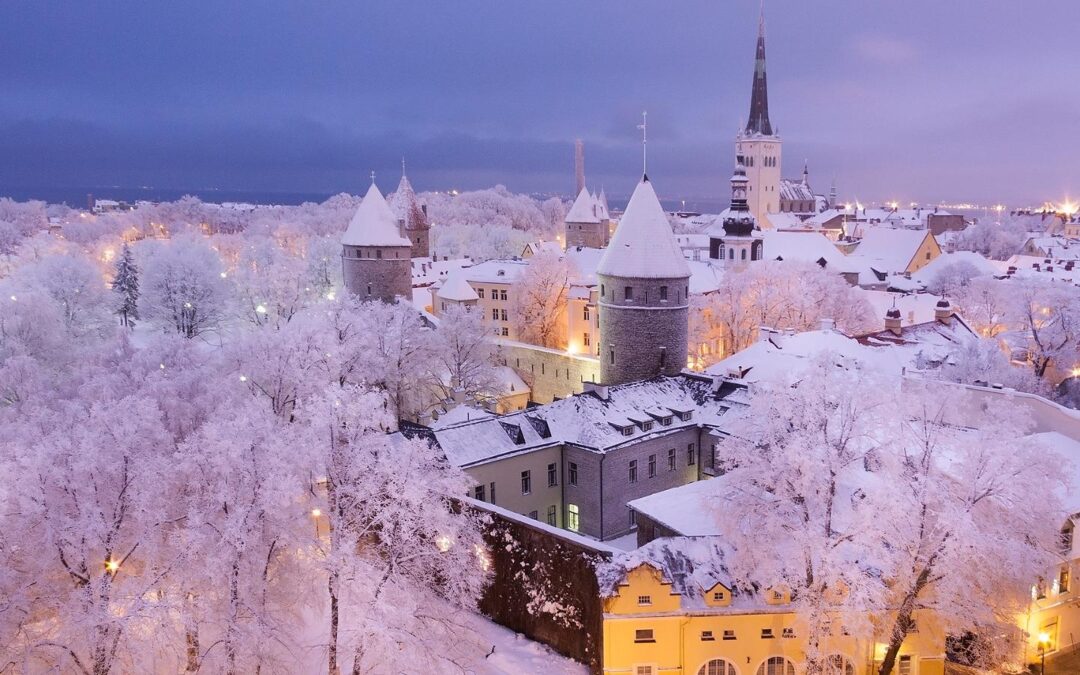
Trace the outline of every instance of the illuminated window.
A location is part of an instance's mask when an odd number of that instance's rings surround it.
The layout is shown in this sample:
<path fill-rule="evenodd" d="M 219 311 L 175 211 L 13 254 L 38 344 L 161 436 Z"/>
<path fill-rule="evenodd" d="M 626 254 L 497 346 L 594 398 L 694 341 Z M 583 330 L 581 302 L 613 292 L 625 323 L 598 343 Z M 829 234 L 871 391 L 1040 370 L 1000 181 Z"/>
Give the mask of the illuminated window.
<path fill-rule="evenodd" d="M 784 657 L 780 656 L 775 656 L 769 658 L 759 666 L 756 672 L 759 675 L 795 675 L 794 665 Z"/>
<path fill-rule="evenodd" d="M 825 666 L 825 672 L 829 675 L 855 675 L 855 670 L 851 661 L 841 655 L 831 655 L 826 659 Z"/>
<path fill-rule="evenodd" d="M 580 525 L 580 518 L 579 507 L 574 504 L 569 504 L 567 508 L 567 529 L 575 532 L 579 531 Z"/>
<path fill-rule="evenodd" d="M 732 663 L 721 659 L 712 659 L 705 664 L 698 670 L 697 675 L 736 675 L 737 671 Z M 710 631 L 710 639 L 712 639 Z"/>

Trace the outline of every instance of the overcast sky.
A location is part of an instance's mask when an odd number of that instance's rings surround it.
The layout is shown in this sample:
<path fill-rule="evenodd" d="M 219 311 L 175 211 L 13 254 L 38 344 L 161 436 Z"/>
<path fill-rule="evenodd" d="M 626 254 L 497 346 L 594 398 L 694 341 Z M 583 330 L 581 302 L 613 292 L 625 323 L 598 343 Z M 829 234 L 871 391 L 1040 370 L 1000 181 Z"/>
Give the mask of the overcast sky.
<path fill-rule="evenodd" d="M 619 195 L 630 191 L 640 170 L 639 115 L 650 111 L 650 176 L 666 197 L 726 197 L 734 133 L 746 122 L 758 9 L 756 0 L 626 0 L 230 1 L 0 2 L 0 185 L 112 185 L 298 192 L 362 191 L 372 170 L 392 189 L 405 154 L 414 184 L 420 189 L 473 188 L 502 183 L 517 191 L 571 191 L 573 138 L 585 139 L 589 182 Z M 825 192 L 834 176 L 845 198 L 1024 203 L 1080 194 L 1080 3 L 1075 0 L 903 0 L 766 0 L 770 117 L 784 139 L 784 174 L 797 177 L 808 158 L 814 189 Z"/>

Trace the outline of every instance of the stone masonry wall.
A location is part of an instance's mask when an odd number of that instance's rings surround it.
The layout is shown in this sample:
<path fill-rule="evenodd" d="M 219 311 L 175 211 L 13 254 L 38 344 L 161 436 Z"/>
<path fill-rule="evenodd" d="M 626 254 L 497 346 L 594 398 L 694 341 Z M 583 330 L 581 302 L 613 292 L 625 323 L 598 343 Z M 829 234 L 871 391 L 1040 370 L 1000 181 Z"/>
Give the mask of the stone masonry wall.
<path fill-rule="evenodd" d="M 344 285 L 348 292 L 363 300 L 377 299 L 390 303 L 397 295 L 411 300 L 411 250 L 405 247 L 358 247 L 344 246 L 342 259 Z M 374 257 L 376 249 L 382 251 L 382 259 Z M 365 257 L 355 257 L 358 252 Z"/>
<path fill-rule="evenodd" d="M 603 291 L 599 303 L 601 383 L 611 385 L 646 379 L 662 374 L 675 376 L 685 368 L 688 348 L 688 307 L 686 293 L 687 279 L 631 279 L 599 275 Z M 668 300 L 660 300 L 660 286 L 668 286 Z M 627 285 L 633 288 L 633 300 L 624 299 Z M 615 353 L 614 364 L 611 357 L 613 348 Z M 662 349 L 665 361 L 661 366 Z"/>

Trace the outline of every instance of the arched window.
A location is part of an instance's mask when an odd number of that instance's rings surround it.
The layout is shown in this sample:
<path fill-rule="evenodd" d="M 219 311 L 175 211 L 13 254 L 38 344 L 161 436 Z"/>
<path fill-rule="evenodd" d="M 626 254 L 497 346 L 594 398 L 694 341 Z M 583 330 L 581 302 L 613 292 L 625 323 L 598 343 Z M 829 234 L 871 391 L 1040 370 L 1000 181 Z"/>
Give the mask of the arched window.
<path fill-rule="evenodd" d="M 855 671 L 854 667 L 851 661 L 846 658 L 842 655 L 836 654 L 828 657 L 825 662 L 823 671 L 823 675 L 854 675 Z"/>
<path fill-rule="evenodd" d="M 729 260 L 733 260 L 735 256 L 734 255 L 734 250 L 733 248 L 729 248 L 729 254 L 728 256 Z"/>
<path fill-rule="evenodd" d="M 741 260 L 745 261 L 747 257 L 747 253 L 746 249 L 742 249 L 741 252 Z"/>
<path fill-rule="evenodd" d="M 696 675 L 736 675 L 736 671 L 733 664 L 722 659 L 712 659 L 702 666 Z"/>
<path fill-rule="evenodd" d="M 788 660 L 781 656 L 775 656 L 769 658 L 761 664 L 757 670 L 756 675 L 795 675 L 794 665 Z"/>

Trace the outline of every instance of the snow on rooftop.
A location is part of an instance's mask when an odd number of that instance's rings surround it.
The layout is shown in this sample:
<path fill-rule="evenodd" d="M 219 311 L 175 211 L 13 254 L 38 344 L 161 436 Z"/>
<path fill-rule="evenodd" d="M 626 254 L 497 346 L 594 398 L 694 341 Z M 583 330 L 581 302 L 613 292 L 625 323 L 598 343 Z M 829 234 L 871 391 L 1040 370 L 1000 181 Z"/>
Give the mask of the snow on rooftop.
<path fill-rule="evenodd" d="M 460 270 L 449 275 L 437 290 L 436 294 L 442 299 L 460 302 L 467 301 L 478 300 L 479 297 L 476 292 L 466 279 L 464 273 Z"/>
<path fill-rule="evenodd" d="M 679 537 L 675 538 L 659 538 L 635 550 L 614 555 L 611 559 L 598 565 L 597 574 L 601 595 L 611 597 L 617 594 L 620 585 L 624 583 L 628 572 L 643 565 L 648 565 L 660 571 L 663 580 L 672 585 L 672 592 L 681 595 L 681 606 L 685 609 L 705 609 L 704 594 L 720 583 L 730 590 L 733 585 L 731 576 L 724 564 L 725 558 L 729 552 L 719 537 Z M 731 611 L 731 607 L 718 610 L 718 612 Z"/>
<path fill-rule="evenodd" d="M 521 260 L 490 260 L 472 266 L 463 268 L 462 273 L 465 279 L 471 283 L 493 283 L 510 284 L 515 283 L 528 266 L 529 262 Z"/>
<path fill-rule="evenodd" d="M 689 536 L 705 536 L 718 534 L 715 519 L 710 517 L 708 513 L 711 509 L 709 501 L 715 493 L 715 487 L 709 484 L 711 479 L 698 481 L 633 500 L 627 503 L 634 511 L 682 535 Z"/>
<path fill-rule="evenodd" d="M 646 177 L 637 186 L 616 229 L 611 241 L 598 265 L 597 272 L 602 275 L 632 278 L 667 279 L 690 277 L 690 271 L 674 236 L 669 222 L 650 181 Z"/>
<path fill-rule="evenodd" d="M 979 253 L 970 251 L 958 251 L 950 253 L 943 253 L 916 272 L 912 274 L 912 280 L 925 284 L 932 282 L 937 275 L 944 269 L 954 264 L 963 263 L 969 264 L 977 270 L 979 274 L 991 275 L 1002 274 L 1006 271 L 1007 265 L 998 261 L 989 260 Z"/>
<path fill-rule="evenodd" d="M 880 272 L 900 272 L 905 271 L 925 239 L 934 236 L 927 230 L 920 230 L 901 228 L 865 226 L 862 229 L 862 238 L 851 257 L 861 258 L 873 264 Z"/>
<path fill-rule="evenodd" d="M 767 260 L 804 261 L 817 263 L 824 258 L 829 269 L 841 271 L 850 271 L 846 257 L 828 238 L 817 232 L 785 232 L 772 230 L 763 232 L 763 257 Z"/>
<path fill-rule="evenodd" d="M 598 223 L 603 219 L 608 218 L 605 210 L 598 197 L 590 193 L 586 187 L 582 189 L 565 217 L 565 222 L 570 223 Z"/>
<path fill-rule="evenodd" d="M 342 244 L 350 246 L 411 246 L 411 242 L 400 234 L 398 219 L 375 184 L 373 182 L 351 221 L 342 239 Z"/>

